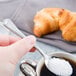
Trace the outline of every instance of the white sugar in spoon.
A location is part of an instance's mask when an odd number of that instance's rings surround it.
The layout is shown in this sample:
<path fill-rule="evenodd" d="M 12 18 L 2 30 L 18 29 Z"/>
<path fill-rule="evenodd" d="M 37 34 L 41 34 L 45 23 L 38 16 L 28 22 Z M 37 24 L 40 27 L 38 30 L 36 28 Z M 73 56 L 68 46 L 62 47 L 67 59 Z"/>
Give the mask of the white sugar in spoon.
<path fill-rule="evenodd" d="M 71 76 L 73 71 L 73 70 L 71 66 L 68 61 L 67 61 L 63 59 L 57 58 L 53 58 L 51 59 L 47 62 L 47 66 L 51 72 L 52 72 L 57 75 L 62 76 Z"/>
<path fill-rule="evenodd" d="M 35 44 L 35 48 L 41 53 L 45 60 L 45 64 L 46 66 L 49 70 L 50 71 L 57 75 L 62 76 L 71 76 L 71 75 L 73 71 L 72 67 L 69 62 L 63 59 L 57 58 L 52 58 L 52 57 L 45 54 L 42 50 L 43 49 L 41 49 L 36 45 Z M 15 25 L 10 19 L 5 19 L 3 23 L 4 26 L 12 32 L 22 38 L 25 37 L 26 37 Z M 11 25 L 11 26 L 10 27 L 10 25 Z M 13 27 L 13 28 L 12 29 L 12 27 Z M 13 29 L 14 28 L 16 29 Z"/>

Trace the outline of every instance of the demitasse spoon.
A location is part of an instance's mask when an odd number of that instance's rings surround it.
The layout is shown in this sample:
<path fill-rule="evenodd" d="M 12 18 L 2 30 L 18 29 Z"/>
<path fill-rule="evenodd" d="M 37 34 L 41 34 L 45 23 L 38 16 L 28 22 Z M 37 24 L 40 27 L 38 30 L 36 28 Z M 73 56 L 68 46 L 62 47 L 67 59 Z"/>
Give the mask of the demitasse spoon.
<path fill-rule="evenodd" d="M 73 72 L 72 66 L 71 66 L 69 62 L 61 58 L 48 55 L 43 52 L 42 49 L 40 49 L 37 45 L 35 46 L 37 50 L 41 53 L 44 58 L 46 67 L 49 68 L 47 69 L 56 75 L 59 76 L 71 76 Z"/>
<path fill-rule="evenodd" d="M 34 48 L 36 48 L 42 55 L 44 57 L 44 60 L 45 60 L 45 64 L 47 68 L 49 69 L 49 71 L 53 72 L 55 74 L 60 76 L 71 76 L 72 73 L 73 71 L 72 67 L 68 61 L 65 60 L 60 58 L 56 58 L 55 57 L 54 58 L 53 57 L 46 54 L 42 51 L 43 50 L 38 47 L 38 45 L 35 45 L 35 47 Z M 22 38 L 27 37 L 15 25 L 10 19 L 6 19 L 4 20 L 3 24 L 6 28 L 18 36 Z M 14 27 L 15 29 L 11 28 Z M 11 27 L 11 26 L 13 26 Z M 10 25 L 11 25 L 11 26 Z"/>

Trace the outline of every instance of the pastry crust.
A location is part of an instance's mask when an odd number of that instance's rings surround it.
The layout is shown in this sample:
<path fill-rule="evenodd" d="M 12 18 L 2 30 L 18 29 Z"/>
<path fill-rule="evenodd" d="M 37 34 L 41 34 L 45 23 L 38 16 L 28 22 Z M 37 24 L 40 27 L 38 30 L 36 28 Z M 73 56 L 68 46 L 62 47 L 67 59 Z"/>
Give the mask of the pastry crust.
<path fill-rule="evenodd" d="M 62 32 L 62 35 L 65 40 L 70 41 L 76 42 L 76 14 L 73 14 L 72 18 L 68 24 Z"/>
<path fill-rule="evenodd" d="M 40 11 L 38 12 L 37 13 L 34 18 L 34 34 L 39 37 L 43 36 L 44 35 L 55 31 L 60 30 L 62 31 L 62 36 L 65 40 L 70 41 L 76 41 L 76 13 L 74 13 L 66 9 L 58 8 L 45 8 Z"/>
<path fill-rule="evenodd" d="M 58 26 L 59 22 L 59 16 L 58 16 L 62 10 L 63 9 L 55 8 L 46 8 L 44 9 L 40 10 L 42 11 L 37 12 L 36 16 L 34 18 L 34 34 L 39 37 L 40 37 L 46 34 L 59 30 L 59 24 Z"/>

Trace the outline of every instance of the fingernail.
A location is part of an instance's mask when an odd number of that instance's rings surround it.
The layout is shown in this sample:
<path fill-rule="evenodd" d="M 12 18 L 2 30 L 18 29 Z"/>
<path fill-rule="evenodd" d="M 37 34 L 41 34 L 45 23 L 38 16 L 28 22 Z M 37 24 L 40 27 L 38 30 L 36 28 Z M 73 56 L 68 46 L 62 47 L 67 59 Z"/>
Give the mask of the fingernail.
<path fill-rule="evenodd" d="M 36 37 L 32 35 L 31 35 L 26 38 L 31 41 L 29 42 L 32 44 L 34 44 L 36 41 Z"/>

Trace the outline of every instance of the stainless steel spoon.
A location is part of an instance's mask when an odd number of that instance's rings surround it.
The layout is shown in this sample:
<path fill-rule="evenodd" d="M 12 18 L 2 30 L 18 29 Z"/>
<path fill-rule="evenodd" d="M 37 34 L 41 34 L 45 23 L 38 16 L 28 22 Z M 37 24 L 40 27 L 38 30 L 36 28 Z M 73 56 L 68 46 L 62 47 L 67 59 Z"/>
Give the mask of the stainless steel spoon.
<path fill-rule="evenodd" d="M 64 61 L 64 63 L 62 62 L 64 60 L 60 59 L 58 62 L 56 62 L 56 64 L 55 63 L 52 64 L 52 66 L 50 67 L 51 64 L 49 63 L 53 61 L 53 58 L 51 56 L 46 55 L 45 53 L 42 51 L 42 49 L 39 48 L 38 45 L 36 44 L 34 48 L 36 48 L 42 55 L 44 57 L 45 60 L 45 64 L 47 68 L 55 74 L 60 76 L 70 76 L 72 73 L 73 70 L 70 64 L 69 64 L 69 62 L 66 61 Z M 12 32 L 18 36 L 22 38 L 26 37 L 15 25 L 10 19 L 6 19 L 3 21 L 3 25 Z M 56 66 L 59 66 L 60 67 L 59 65 L 64 64 L 62 66 L 64 66 L 64 67 L 60 68 L 62 70 L 56 72 L 56 69 L 59 69 L 59 68 L 56 68 Z M 57 59 L 54 59 L 54 62 L 57 61 Z M 13 28 L 15 28 L 14 30 Z M 53 68 L 53 70 L 51 68 Z M 69 69 L 69 72 L 68 72 Z M 12 25 L 10 26 L 10 25 Z M 60 64 L 60 63 L 62 63 Z M 63 70 L 65 70 L 63 71 Z M 65 64 L 64 63 L 65 63 Z M 67 64 L 66 63 L 67 63 Z M 58 64 L 58 65 L 57 65 Z M 66 64 L 66 65 L 65 64 Z M 68 67 L 68 68 L 67 68 Z"/>

